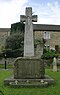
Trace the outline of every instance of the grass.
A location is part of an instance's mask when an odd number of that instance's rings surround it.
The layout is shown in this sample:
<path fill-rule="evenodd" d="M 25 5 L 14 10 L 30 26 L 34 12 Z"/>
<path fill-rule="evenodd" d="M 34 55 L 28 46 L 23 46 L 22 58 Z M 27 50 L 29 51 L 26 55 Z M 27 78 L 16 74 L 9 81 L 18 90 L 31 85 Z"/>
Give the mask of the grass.
<path fill-rule="evenodd" d="M 14 66 L 11 64 L 6 64 L 6 67 L 7 69 L 11 69 L 12 67 L 12 70 Z M 47 69 L 52 69 L 53 67 L 51 64 L 50 66 L 48 65 L 44 67 Z M 0 64 L 0 69 L 4 69 L 5 68 L 5 64 Z M 60 65 L 58 67 L 60 70 Z"/>
<path fill-rule="evenodd" d="M 60 71 L 58 72 L 53 72 L 50 70 L 46 70 L 46 74 L 47 74 L 53 78 L 55 79 L 55 84 L 50 86 L 46 88 L 32 88 L 34 87 L 30 88 L 12 88 L 8 86 L 5 86 L 4 83 L 4 79 L 13 74 L 13 70 L 1 70 L 0 68 L 0 92 L 1 90 L 4 94 L 5 95 L 60 95 Z"/>
<path fill-rule="evenodd" d="M 6 68 L 8 69 L 13 68 L 13 65 L 11 64 L 6 64 Z M 0 68 L 4 69 L 5 68 L 5 64 L 0 64 Z"/>

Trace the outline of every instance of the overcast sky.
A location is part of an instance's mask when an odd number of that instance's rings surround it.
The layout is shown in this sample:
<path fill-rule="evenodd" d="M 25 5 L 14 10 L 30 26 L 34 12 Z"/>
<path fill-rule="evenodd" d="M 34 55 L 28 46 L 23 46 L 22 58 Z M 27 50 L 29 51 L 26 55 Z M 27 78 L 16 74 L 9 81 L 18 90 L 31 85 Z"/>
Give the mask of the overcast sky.
<path fill-rule="evenodd" d="M 35 15 L 38 15 L 38 22 L 36 23 L 45 24 L 58 24 L 59 26 L 60 22 L 60 0 L 0 0 L 0 28 L 10 28 L 12 23 L 15 23 L 20 21 L 20 15 L 24 15 L 25 13 L 25 8 L 28 7 L 32 7 L 33 11 L 34 16 Z"/>

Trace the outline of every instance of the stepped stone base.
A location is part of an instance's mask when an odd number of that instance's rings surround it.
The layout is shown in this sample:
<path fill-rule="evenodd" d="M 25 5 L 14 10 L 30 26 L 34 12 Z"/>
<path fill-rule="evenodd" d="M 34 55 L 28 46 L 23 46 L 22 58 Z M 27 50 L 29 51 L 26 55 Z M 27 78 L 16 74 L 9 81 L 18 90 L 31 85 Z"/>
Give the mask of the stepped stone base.
<path fill-rule="evenodd" d="M 13 75 L 12 77 L 10 77 L 4 80 L 4 84 L 6 85 L 10 85 L 12 87 L 48 87 L 46 86 L 50 85 L 54 83 L 54 79 L 50 78 L 52 77 L 46 76 L 44 77 L 46 78 L 34 79 L 14 79 Z"/>
<path fill-rule="evenodd" d="M 47 76 L 45 76 L 45 73 L 44 62 L 41 58 L 31 57 L 33 58 L 29 57 L 25 58 L 27 57 L 20 57 L 16 59 L 14 63 L 14 76 L 12 77 L 10 77 L 4 80 L 4 84 L 7 85 L 13 86 L 16 87 L 21 87 L 19 86 L 25 87 L 29 87 L 27 86 L 32 87 L 43 87 L 49 85 L 47 84 L 51 84 L 55 81 L 54 80 Z"/>

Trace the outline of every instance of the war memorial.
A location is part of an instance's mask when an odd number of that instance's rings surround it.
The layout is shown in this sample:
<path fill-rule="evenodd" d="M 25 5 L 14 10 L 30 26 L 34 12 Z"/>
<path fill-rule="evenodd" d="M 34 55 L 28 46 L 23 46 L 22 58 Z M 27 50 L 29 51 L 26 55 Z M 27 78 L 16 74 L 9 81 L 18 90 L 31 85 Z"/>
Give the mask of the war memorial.
<path fill-rule="evenodd" d="M 4 80 L 4 84 L 12 86 L 17 86 L 15 87 L 20 86 L 35 86 L 33 87 L 38 86 L 36 87 L 46 86 L 50 84 L 54 83 L 54 79 L 51 78 L 47 75 L 45 75 L 45 72 L 44 59 L 42 59 L 39 57 L 35 57 L 34 52 L 34 37 L 33 32 L 33 28 L 34 26 L 37 31 L 39 28 L 39 24 L 38 27 L 34 25 L 33 27 L 33 22 L 36 22 L 37 20 L 37 15 L 32 15 L 32 9 L 31 7 L 27 7 L 25 11 L 25 15 L 21 15 L 20 18 L 20 22 L 25 22 L 25 26 L 24 41 L 24 55 L 23 57 L 19 57 L 15 59 L 14 64 L 14 71 L 13 76 L 8 78 Z"/>

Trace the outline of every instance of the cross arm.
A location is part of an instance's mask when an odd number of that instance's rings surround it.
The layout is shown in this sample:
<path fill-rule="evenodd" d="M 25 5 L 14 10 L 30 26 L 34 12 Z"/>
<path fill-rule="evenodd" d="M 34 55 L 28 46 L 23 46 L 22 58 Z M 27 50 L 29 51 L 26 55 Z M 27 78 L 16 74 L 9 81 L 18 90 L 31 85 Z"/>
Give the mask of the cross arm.
<path fill-rule="evenodd" d="M 25 22 L 26 18 L 26 16 L 22 15 L 20 15 L 20 20 L 21 22 Z"/>
<path fill-rule="evenodd" d="M 35 22 L 37 22 L 37 15 L 33 15 L 32 17 L 32 21 Z"/>

